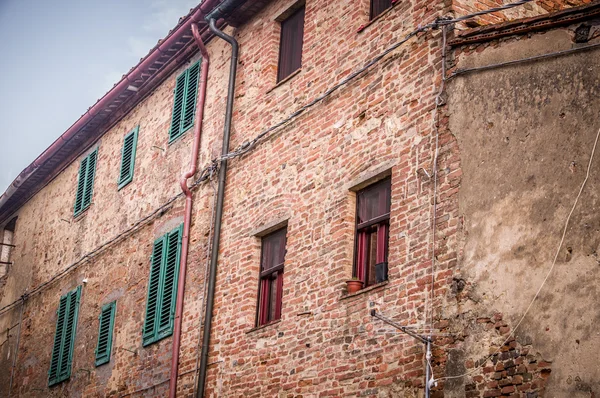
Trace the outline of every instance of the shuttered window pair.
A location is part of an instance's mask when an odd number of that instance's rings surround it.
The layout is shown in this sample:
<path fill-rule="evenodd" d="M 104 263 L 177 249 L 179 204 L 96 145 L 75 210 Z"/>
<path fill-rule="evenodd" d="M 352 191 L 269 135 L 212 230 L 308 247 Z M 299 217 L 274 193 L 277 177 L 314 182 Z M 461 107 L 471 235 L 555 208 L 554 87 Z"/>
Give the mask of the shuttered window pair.
<path fill-rule="evenodd" d="M 98 366 L 109 362 L 111 354 L 113 332 L 116 312 L 116 301 L 103 306 L 99 318 L 99 329 L 97 345 L 95 353 L 95 365 Z"/>
<path fill-rule="evenodd" d="M 171 125 L 169 135 L 169 142 L 173 141 L 182 135 L 193 126 L 197 96 L 197 92 L 199 79 L 200 62 L 197 62 L 176 78 L 176 86 L 174 92 L 174 101 Z"/>
<path fill-rule="evenodd" d="M 118 189 L 121 189 L 132 181 L 134 173 L 134 169 L 136 150 L 139 127 L 139 125 L 125 136 L 122 149 L 122 156 L 120 169 L 118 183 Z"/>
<path fill-rule="evenodd" d="M 96 166 L 98 153 L 98 149 L 96 149 L 88 155 L 81 161 L 79 171 L 76 195 L 74 207 L 74 215 L 77 216 L 90 206 L 92 197 Z"/>
<path fill-rule="evenodd" d="M 143 345 L 146 346 L 172 334 L 176 300 L 181 245 L 182 225 L 176 229 L 168 233 L 154 242 L 151 259 L 150 274 L 147 297 L 146 317 L 143 328 Z"/>
<path fill-rule="evenodd" d="M 57 314 L 57 321 L 51 359 L 50 369 L 48 373 L 49 377 L 48 385 L 51 386 L 70 378 L 73 356 L 73 352 L 78 313 L 81 291 L 81 285 L 74 290 L 61 297 Z"/>

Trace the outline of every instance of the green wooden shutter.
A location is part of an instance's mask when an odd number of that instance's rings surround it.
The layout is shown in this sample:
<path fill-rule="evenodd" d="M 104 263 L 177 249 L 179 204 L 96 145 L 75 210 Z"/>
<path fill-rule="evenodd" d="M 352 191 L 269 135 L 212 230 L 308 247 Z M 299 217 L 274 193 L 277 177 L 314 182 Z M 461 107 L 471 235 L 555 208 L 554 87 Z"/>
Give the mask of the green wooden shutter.
<path fill-rule="evenodd" d="M 53 385 L 70 378 L 71 372 L 75 335 L 77 324 L 78 313 L 81 290 L 80 286 L 61 298 L 59 306 L 57 324 L 49 373 L 49 386 Z"/>
<path fill-rule="evenodd" d="M 152 258 L 146 310 L 146 316 L 143 333 L 143 345 L 146 346 L 172 334 L 173 329 L 176 301 L 179 266 L 181 246 L 182 226 L 181 226 L 158 239 L 154 242 Z"/>
<path fill-rule="evenodd" d="M 122 151 L 122 156 L 118 184 L 118 189 L 122 188 L 132 181 L 134 173 L 134 168 L 139 125 L 125 136 Z"/>
<path fill-rule="evenodd" d="M 85 185 L 86 171 L 87 170 L 88 158 L 86 157 L 81 161 L 79 170 L 76 197 L 74 208 L 74 214 L 77 215 L 81 212 L 83 208 L 82 203 L 83 205 L 83 197 Z"/>
<path fill-rule="evenodd" d="M 97 160 L 97 149 L 88 155 L 88 162 L 86 174 L 86 181 L 83 199 L 83 207 L 86 208 L 91 204 L 91 200 L 93 191 L 93 187 Z"/>
<path fill-rule="evenodd" d="M 63 296 L 60 300 L 59 305 L 57 312 L 57 320 L 53 348 L 49 373 L 49 385 L 56 384 L 58 381 L 60 358 L 62 343 L 63 339 L 64 321 L 66 314 L 67 300 L 67 296 Z"/>
<path fill-rule="evenodd" d="M 74 215 L 77 216 L 90 205 L 93 191 L 93 187 L 97 160 L 98 149 L 96 149 L 82 160 L 80 164 L 76 196 L 74 208 Z"/>
<path fill-rule="evenodd" d="M 99 318 L 99 329 L 97 345 L 95 353 L 95 365 L 98 366 L 109 362 L 110 360 L 112 344 L 112 340 L 116 310 L 116 300 L 103 306 Z"/>
<path fill-rule="evenodd" d="M 180 254 L 181 236 L 182 228 L 180 227 L 166 235 L 166 251 L 164 259 L 162 278 L 162 291 L 160 307 L 160 312 L 158 328 L 159 338 L 166 336 L 171 334 L 173 329 L 173 323 L 175 312 Z"/>
<path fill-rule="evenodd" d="M 185 96 L 184 109 L 182 116 L 182 133 L 186 131 L 193 126 L 194 120 L 197 96 L 198 85 L 199 79 L 200 63 L 199 61 L 186 70 L 187 76 Z"/>
<path fill-rule="evenodd" d="M 158 308 L 160 295 L 161 281 L 161 265 L 163 261 L 163 251 L 165 244 L 165 240 L 163 236 L 154 242 L 151 260 L 150 279 L 149 279 L 146 310 L 146 318 L 144 323 L 143 336 L 143 345 L 147 345 L 155 341 L 157 328 L 156 326 L 158 315 Z"/>
<path fill-rule="evenodd" d="M 174 102 L 172 116 L 171 126 L 169 134 L 169 142 L 171 142 L 181 135 L 181 127 L 183 112 L 183 107 L 185 99 L 187 72 L 185 72 L 178 76 L 176 82 L 176 86 L 174 92 Z"/>

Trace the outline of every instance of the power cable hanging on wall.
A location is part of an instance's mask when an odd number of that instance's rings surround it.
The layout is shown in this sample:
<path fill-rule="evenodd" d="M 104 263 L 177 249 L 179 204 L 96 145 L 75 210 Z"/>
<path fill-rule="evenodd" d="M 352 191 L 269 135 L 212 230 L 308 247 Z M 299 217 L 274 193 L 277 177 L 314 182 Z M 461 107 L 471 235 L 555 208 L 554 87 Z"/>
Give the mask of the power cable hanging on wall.
<path fill-rule="evenodd" d="M 445 25 L 449 25 L 482 15 L 501 11 L 522 5 L 534 0 L 521 0 L 516 2 L 466 15 L 454 19 L 437 17 L 435 21 L 418 27 L 406 35 L 399 41 L 393 44 L 377 56 L 369 61 L 363 66 L 343 79 L 335 85 L 276 124 L 264 130 L 253 139 L 242 144 L 235 150 L 214 159 L 200 171 L 199 176 L 190 188 L 194 188 L 206 181 L 218 168 L 221 160 L 239 157 L 249 152 L 265 137 L 271 132 L 285 125 L 301 115 L 307 110 L 328 97 L 343 86 L 349 83 L 380 61 L 387 55 L 401 46 L 416 35 Z M 130 227 L 83 256 L 78 260 L 45 282 L 26 293 L 28 297 L 41 291 L 47 286 L 74 269 L 92 256 L 96 255 L 117 241 L 127 236 L 138 228 L 144 225 L 160 213 L 165 211 L 172 203 L 184 194 L 180 193 L 172 197 L 165 203 L 143 218 L 138 220 Z M 21 300 L 19 299 L 0 308 L 0 315 L 14 307 Z"/>
<path fill-rule="evenodd" d="M 437 380 L 444 380 L 461 378 L 473 374 L 482 367 L 495 355 L 500 352 L 502 347 L 512 338 L 519 327 L 532 307 L 534 303 L 538 298 L 541 291 L 547 282 L 555 267 L 562 246 L 564 242 L 571 217 L 577 205 L 589 178 L 592 165 L 600 135 L 600 128 L 596 135 L 594 143 L 592 147 L 590 158 L 588 163 L 586 175 L 581 185 L 572 207 L 566 219 L 560 241 L 558 245 L 551 265 L 543 280 L 529 304 L 525 311 L 515 326 L 511 330 L 507 337 L 498 347 L 494 352 L 487 356 L 480 364 L 469 371 L 459 375 L 442 377 Z"/>

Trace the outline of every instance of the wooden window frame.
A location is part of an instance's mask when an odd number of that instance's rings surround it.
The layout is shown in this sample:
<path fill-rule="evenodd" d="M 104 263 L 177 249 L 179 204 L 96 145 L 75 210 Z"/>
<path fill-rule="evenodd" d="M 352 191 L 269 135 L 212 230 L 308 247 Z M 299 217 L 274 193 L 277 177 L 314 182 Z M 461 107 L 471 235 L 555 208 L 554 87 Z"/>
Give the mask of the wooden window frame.
<path fill-rule="evenodd" d="M 76 217 L 90 207 L 93 194 L 93 189 L 98 159 L 98 148 L 96 148 L 82 159 L 80 163 L 76 192 L 76 196 L 74 206 L 74 217 Z"/>
<path fill-rule="evenodd" d="M 280 30 L 279 50 L 277 74 L 277 83 L 280 83 L 299 70 L 302 66 L 302 61 L 304 38 L 305 12 L 305 4 L 302 2 L 296 5 L 277 20 L 281 23 Z M 301 14 L 301 26 L 295 31 L 289 31 L 295 27 L 291 24 L 295 22 L 294 18 L 299 18 Z M 298 58 L 294 64 L 294 57 Z M 286 58 L 286 51 L 289 53 Z M 290 40 L 285 40 L 287 36 Z"/>
<path fill-rule="evenodd" d="M 97 345 L 95 352 L 95 365 L 96 367 L 110 362 L 113 335 L 116 312 L 116 301 L 107 304 L 102 307 L 99 317 L 99 324 Z"/>
<path fill-rule="evenodd" d="M 123 144 L 121 154 L 121 164 L 119 172 L 118 189 L 119 190 L 126 186 L 133 180 L 134 172 L 136 151 L 138 136 L 139 126 L 137 126 L 127 134 L 126 134 L 123 140 Z"/>
<path fill-rule="evenodd" d="M 61 297 L 57 311 L 57 320 L 53 347 L 50 359 L 50 368 L 48 372 L 48 385 L 49 387 L 57 384 L 70 378 L 73 359 L 74 344 L 77 326 L 78 315 L 81 293 L 81 286 L 80 286 Z"/>
<path fill-rule="evenodd" d="M 191 128 L 194 124 L 197 96 L 200 74 L 200 69 L 201 61 L 199 60 L 189 67 L 177 77 L 173 95 L 174 100 L 173 105 L 170 129 L 169 130 L 169 144 L 175 141 Z"/>
<path fill-rule="evenodd" d="M 370 0 L 370 12 L 369 10 L 370 19 L 368 20 L 372 21 L 389 9 L 394 5 L 395 1 L 393 0 Z"/>
<path fill-rule="evenodd" d="M 151 265 L 146 304 L 146 317 L 144 321 L 142 334 L 143 346 L 149 345 L 171 335 L 173 331 L 178 282 L 179 265 L 181 252 L 181 242 L 183 230 L 183 224 L 159 238 L 153 243 L 153 252 L 151 258 Z"/>
<path fill-rule="evenodd" d="M 259 281 L 257 306 L 256 321 L 257 327 L 271 323 L 280 319 L 281 317 L 283 290 L 283 279 L 287 240 L 287 226 L 286 226 L 263 236 L 261 240 L 261 255 Z M 269 256 L 275 255 L 273 252 L 266 252 L 266 246 L 277 239 L 281 239 L 280 247 L 283 252 L 282 257 L 278 263 L 265 270 L 265 259 Z M 274 301 L 273 298 L 273 284 L 275 286 Z"/>
<path fill-rule="evenodd" d="M 356 210 L 355 241 L 355 250 L 353 272 L 353 277 L 360 279 L 364 283 L 363 287 L 367 287 L 387 280 L 387 268 L 389 245 L 390 212 L 391 200 L 391 178 L 387 177 L 357 191 Z M 360 217 L 361 198 L 366 194 L 374 191 L 380 191 L 378 200 L 385 200 L 385 204 L 381 205 L 377 215 L 367 220 L 361 220 Z M 385 277 L 380 281 L 374 281 L 375 277 L 375 271 L 378 264 L 385 269 Z M 373 240 L 375 241 L 375 262 L 373 263 L 369 257 L 373 249 L 371 245 Z"/>

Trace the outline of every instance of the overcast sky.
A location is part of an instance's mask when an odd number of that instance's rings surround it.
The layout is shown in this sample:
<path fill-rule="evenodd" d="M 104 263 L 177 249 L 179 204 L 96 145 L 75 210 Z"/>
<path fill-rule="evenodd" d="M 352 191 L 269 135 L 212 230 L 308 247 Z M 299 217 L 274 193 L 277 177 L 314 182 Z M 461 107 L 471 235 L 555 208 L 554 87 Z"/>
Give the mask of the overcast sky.
<path fill-rule="evenodd" d="M 101 97 L 162 38 L 175 26 L 179 18 L 187 14 L 201 0 L 0 0 L 0 125 L 0 195 L 14 178 L 85 112 L 95 101 Z"/>

